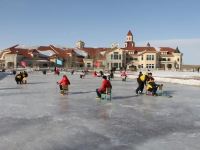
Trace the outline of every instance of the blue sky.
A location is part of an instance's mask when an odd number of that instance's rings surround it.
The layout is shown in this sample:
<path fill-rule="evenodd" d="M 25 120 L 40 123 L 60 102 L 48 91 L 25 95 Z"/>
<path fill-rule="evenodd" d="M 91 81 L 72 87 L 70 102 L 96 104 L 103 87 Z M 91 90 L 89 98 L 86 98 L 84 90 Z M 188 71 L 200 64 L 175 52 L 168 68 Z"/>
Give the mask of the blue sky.
<path fill-rule="evenodd" d="M 144 45 L 148 41 L 157 46 L 172 46 L 174 49 L 177 45 L 184 54 L 184 64 L 200 64 L 199 55 L 200 57 L 200 18 L 199 20 L 200 12 L 200 0 L 0 0 L 0 49 L 6 48 L 15 44 L 34 45 L 45 45 L 52 44 L 70 47 L 74 47 L 76 41 L 83 40 L 86 44 L 86 46 L 97 47 L 110 47 L 111 43 L 118 42 L 122 47 L 128 30 L 132 31 L 137 46 Z M 190 46 L 185 46 L 188 41 Z M 182 41 L 187 41 L 186 43 Z"/>

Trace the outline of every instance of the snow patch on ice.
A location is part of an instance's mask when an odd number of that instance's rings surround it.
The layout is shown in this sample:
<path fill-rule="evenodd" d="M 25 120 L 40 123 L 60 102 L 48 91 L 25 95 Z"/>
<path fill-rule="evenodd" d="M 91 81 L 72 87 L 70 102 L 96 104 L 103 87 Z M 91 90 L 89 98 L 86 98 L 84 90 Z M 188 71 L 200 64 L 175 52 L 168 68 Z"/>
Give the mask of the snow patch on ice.
<path fill-rule="evenodd" d="M 154 77 L 156 81 L 161 82 L 175 83 L 180 84 L 191 85 L 200 86 L 200 73 L 194 72 L 181 72 L 165 71 L 154 71 L 156 72 L 151 72 L 153 73 L 153 77 Z M 128 78 L 132 79 L 136 79 L 137 78 L 139 73 L 135 73 L 133 74 L 128 74 Z M 121 77 L 121 75 L 117 73 L 116 75 L 115 73 L 115 77 Z"/>

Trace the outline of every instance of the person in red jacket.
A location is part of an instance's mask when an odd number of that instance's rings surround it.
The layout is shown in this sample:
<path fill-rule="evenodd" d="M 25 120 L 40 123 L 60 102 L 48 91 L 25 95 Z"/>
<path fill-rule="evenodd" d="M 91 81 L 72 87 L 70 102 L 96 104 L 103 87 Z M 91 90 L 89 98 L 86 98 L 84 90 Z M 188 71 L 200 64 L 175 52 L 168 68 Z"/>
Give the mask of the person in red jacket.
<path fill-rule="evenodd" d="M 59 68 L 55 67 L 54 69 L 54 73 L 55 75 L 59 75 L 60 73 L 60 72 Z"/>
<path fill-rule="evenodd" d="M 95 77 L 97 77 L 97 72 L 95 70 L 93 73 L 94 78 Z"/>
<path fill-rule="evenodd" d="M 100 88 L 96 89 L 96 92 L 98 97 L 96 98 L 101 98 L 101 94 L 106 92 L 106 88 L 112 88 L 112 86 L 109 80 L 108 81 L 106 76 L 103 76 L 103 80 Z"/>
<path fill-rule="evenodd" d="M 126 81 L 127 75 L 126 71 L 122 71 L 121 73 L 122 81 Z"/>
<path fill-rule="evenodd" d="M 68 89 L 68 85 L 70 85 L 70 82 L 66 75 L 63 75 L 63 76 L 61 80 L 57 82 L 59 84 L 61 92 L 62 91 L 64 90 L 64 87 Z"/>

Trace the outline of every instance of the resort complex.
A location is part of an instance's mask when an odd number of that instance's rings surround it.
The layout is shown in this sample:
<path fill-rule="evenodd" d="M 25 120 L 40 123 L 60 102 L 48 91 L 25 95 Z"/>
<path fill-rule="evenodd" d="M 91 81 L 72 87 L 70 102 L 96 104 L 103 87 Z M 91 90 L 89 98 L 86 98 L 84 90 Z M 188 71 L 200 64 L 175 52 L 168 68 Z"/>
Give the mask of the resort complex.
<path fill-rule="evenodd" d="M 107 69 L 114 69 L 118 70 L 123 69 L 133 70 L 142 69 L 150 69 L 173 70 L 180 70 L 182 66 L 182 58 L 183 54 L 180 52 L 179 48 L 161 47 L 152 47 L 149 42 L 143 47 L 139 47 L 135 45 L 133 33 L 129 30 L 126 36 L 126 39 L 123 47 L 120 47 L 119 44 L 112 44 L 111 47 L 98 47 L 100 48 L 87 47 L 83 41 L 77 41 L 74 48 L 64 47 L 52 45 L 44 46 L 36 46 L 28 47 L 21 45 L 15 45 L 0 51 L 0 68 L 11 69 L 21 67 L 32 67 L 41 68 L 57 66 L 64 68 L 85 68 L 92 69 L 96 68 Z"/>

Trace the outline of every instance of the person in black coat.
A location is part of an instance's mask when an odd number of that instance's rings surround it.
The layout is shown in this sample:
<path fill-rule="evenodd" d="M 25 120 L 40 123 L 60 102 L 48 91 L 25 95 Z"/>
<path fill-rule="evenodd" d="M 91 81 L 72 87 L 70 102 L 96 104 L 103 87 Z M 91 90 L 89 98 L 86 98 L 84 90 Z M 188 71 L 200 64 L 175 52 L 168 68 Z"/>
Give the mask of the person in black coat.
<path fill-rule="evenodd" d="M 143 93 L 144 87 L 145 84 L 146 86 L 146 83 L 148 79 L 148 78 L 147 74 L 143 74 L 140 72 L 137 79 L 138 85 L 137 89 L 136 90 L 136 95 L 138 95 L 140 91 L 140 93 Z"/>
<path fill-rule="evenodd" d="M 101 71 L 99 72 L 101 77 L 105 76 L 104 75 L 103 71 Z"/>
<path fill-rule="evenodd" d="M 15 80 L 17 84 L 22 84 L 23 80 L 23 73 L 21 72 L 15 76 Z"/>

